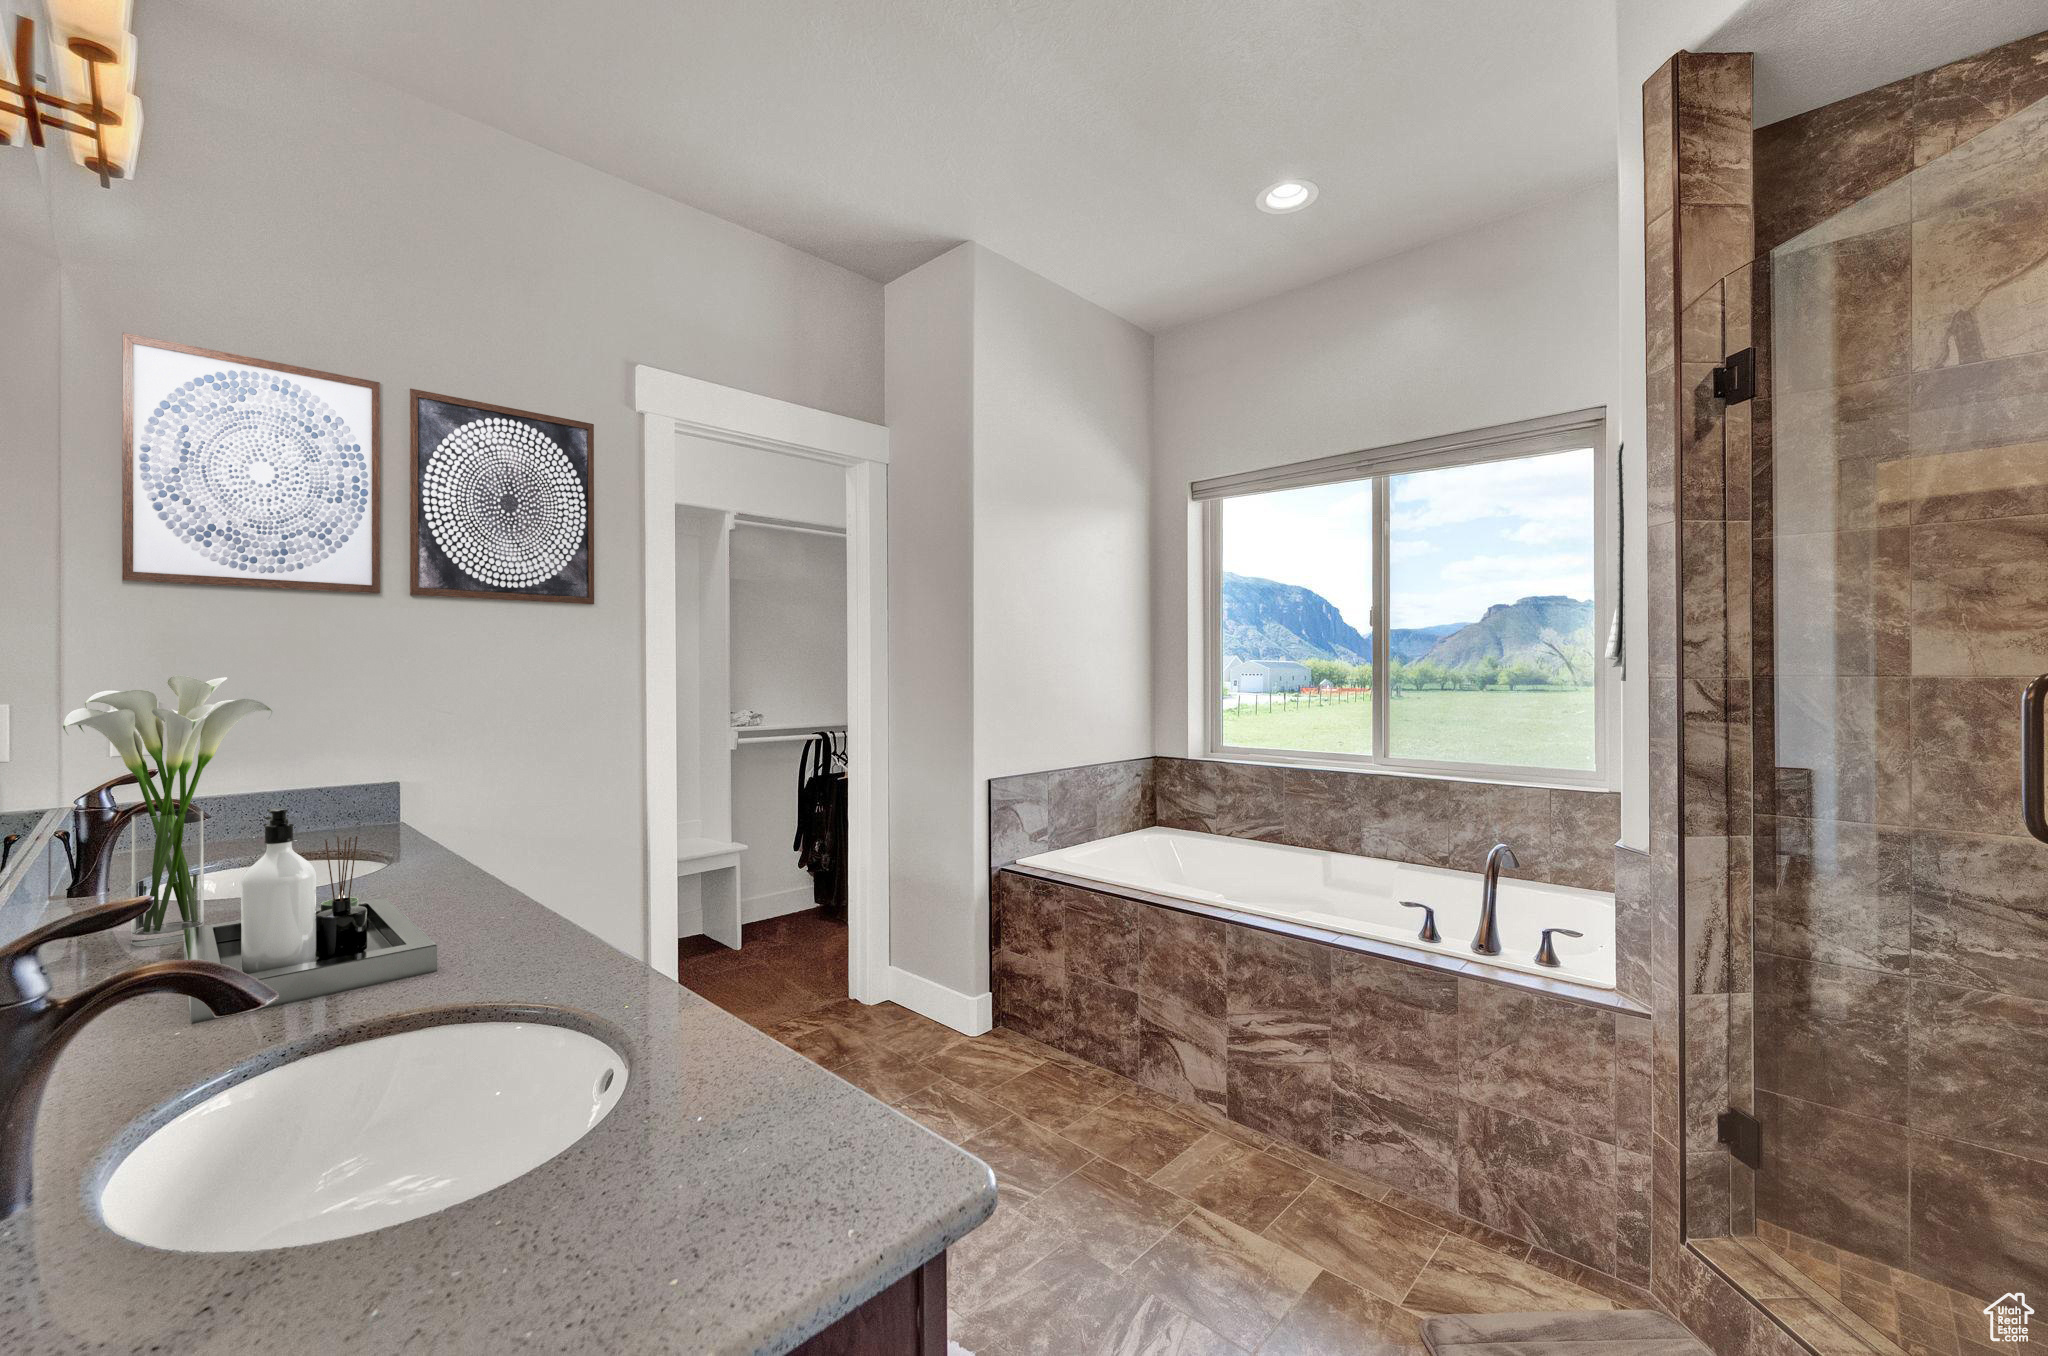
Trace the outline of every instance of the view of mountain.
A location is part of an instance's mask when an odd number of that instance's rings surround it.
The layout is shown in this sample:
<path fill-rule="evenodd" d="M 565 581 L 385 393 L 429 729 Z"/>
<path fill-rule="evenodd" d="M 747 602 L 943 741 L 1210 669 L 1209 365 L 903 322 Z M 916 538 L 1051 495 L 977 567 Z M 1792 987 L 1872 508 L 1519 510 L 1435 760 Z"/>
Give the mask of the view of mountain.
<path fill-rule="evenodd" d="M 1560 596 L 1534 596 L 1491 606 L 1479 621 L 1392 630 L 1389 639 L 1391 656 L 1404 662 L 1430 661 L 1451 669 L 1467 668 L 1491 658 L 1507 665 L 1523 659 L 1545 668 L 1558 668 L 1559 660 L 1544 642 L 1546 632 L 1566 644 L 1590 653 L 1593 603 Z M 1331 658 L 1353 663 L 1368 663 L 1371 647 L 1370 632 L 1360 634 L 1325 597 L 1305 587 L 1226 572 L 1223 577 L 1223 651 L 1228 656 L 1274 659 Z"/>
<path fill-rule="evenodd" d="M 1480 620 L 1462 627 L 1432 647 L 1423 658 L 1451 669 L 1465 668 L 1491 657 L 1505 664 L 1524 659 L 1546 668 L 1556 668 L 1560 661 L 1544 642 L 1545 632 L 1568 644 L 1573 643 L 1590 651 L 1593 603 L 1555 595 L 1526 597 L 1515 602 L 1490 606 Z"/>
<path fill-rule="evenodd" d="M 1223 650 L 1226 655 L 1260 659 L 1334 658 L 1354 663 L 1367 662 L 1370 652 L 1368 640 L 1344 619 L 1334 604 L 1308 588 L 1225 572 L 1223 579 Z"/>

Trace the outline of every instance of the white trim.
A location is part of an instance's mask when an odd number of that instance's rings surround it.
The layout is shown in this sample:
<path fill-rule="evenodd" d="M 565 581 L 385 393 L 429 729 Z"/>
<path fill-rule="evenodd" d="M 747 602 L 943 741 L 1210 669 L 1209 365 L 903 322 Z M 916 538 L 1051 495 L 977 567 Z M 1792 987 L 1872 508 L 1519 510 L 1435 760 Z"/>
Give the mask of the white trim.
<path fill-rule="evenodd" d="M 1599 653 L 1603 620 L 1611 617 L 1617 563 L 1612 559 L 1614 474 L 1604 410 L 1593 409 L 1503 426 L 1195 483 L 1191 488 L 1201 530 L 1202 661 L 1193 717 L 1203 736 L 1196 757 L 1222 761 L 1275 763 L 1432 778 L 1601 791 L 1617 789 L 1619 779 L 1620 682 Z M 1388 751 L 1389 704 L 1378 696 L 1387 690 L 1389 647 L 1378 642 L 1382 620 L 1390 615 L 1390 476 L 1420 470 L 1537 455 L 1591 445 L 1593 453 L 1596 560 L 1593 617 L 1594 642 L 1595 766 L 1591 771 L 1393 757 Z M 1223 503 L 1229 498 L 1352 480 L 1370 480 L 1372 497 L 1372 603 L 1367 627 L 1374 635 L 1372 724 L 1374 753 L 1358 754 L 1236 746 L 1223 743 L 1219 697 L 1222 683 L 1221 626 Z"/>
<path fill-rule="evenodd" d="M 635 367 L 635 408 L 639 413 L 668 415 L 680 431 L 722 442 L 839 463 L 859 461 L 887 463 L 889 456 L 888 430 L 883 426 L 641 365 Z"/>
<path fill-rule="evenodd" d="M 987 992 L 976 995 L 963 994 L 902 968 L 890 967 L 890 998 L 899 1005 L 969 1036 L 980 1036 L 992 1028 L 992 995 Z"/>
<path fill-rule="evenodd" d="M 1572 448 L 1579 434 L 1598 428 L 1604 441 L 1605 409 L 1595 407 L 1581 410 L 1240 473 L 1192 482 L 1190 496 L 1199 501 L 1354 480 L 1375 476 L 1516 458 Z"/>
<path fill-rule="evenodd" d="M 848 737 L 860 754 L 850 770 L 849 995 L 862 1002 L 883 1002 L 895 988 L 889 965 L 887 538 L 886 483 L 889 437 L 886 427 L 640 365 L 634 372 L 635 407 L 643 419 L 643 717 L 646 736 L 643 767 L 645 956 L 648 965 L 673 978 L 677 972 L 676 818 L 678 795 L 674 571 L 677 437 L 678 433 L 837 465 L 845 472 L 847 503 L 848 601 Z"/>
<path fill-rule="evenodd" d="M 746 897 L 741 900 L 741 918 L 744 923 L 753 923 L 817 908 L 812 888 L 808 885 L 801 885 L 784 890 Z"/>

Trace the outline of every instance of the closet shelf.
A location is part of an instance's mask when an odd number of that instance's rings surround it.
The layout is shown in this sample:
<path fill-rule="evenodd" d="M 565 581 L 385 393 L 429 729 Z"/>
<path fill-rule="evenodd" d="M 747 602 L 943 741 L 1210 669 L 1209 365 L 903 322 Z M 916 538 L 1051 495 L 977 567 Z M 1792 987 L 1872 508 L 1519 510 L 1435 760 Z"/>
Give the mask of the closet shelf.
<path fill-rule="evenodd" d="M 735 727 L 731 732 L 731 746 L 736 748 L 743 744 L 757 744 L 803 742 L 822 730 L 845 735 L 847 728 L 844 722 L 822 722 L 814 725 L 786 726 Z"/>

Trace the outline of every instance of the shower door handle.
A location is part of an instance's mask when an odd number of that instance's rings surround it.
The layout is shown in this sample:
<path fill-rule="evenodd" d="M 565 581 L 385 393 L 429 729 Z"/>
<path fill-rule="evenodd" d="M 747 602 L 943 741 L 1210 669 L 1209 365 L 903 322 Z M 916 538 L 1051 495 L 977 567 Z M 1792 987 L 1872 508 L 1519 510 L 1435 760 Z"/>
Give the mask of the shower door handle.
<path fill-rule="evenodd" d="M 2023 697 L 2021 719 L 2022 806 L 2025 825 L 2029 833 L 2038 840 L 2048 843 L 2048 814 L 2044 814 L 2043 777 L 2043 733 L 2044 705 L 2048 705 L 2048 674 L 2044 674 L 2030 683 Z"/>

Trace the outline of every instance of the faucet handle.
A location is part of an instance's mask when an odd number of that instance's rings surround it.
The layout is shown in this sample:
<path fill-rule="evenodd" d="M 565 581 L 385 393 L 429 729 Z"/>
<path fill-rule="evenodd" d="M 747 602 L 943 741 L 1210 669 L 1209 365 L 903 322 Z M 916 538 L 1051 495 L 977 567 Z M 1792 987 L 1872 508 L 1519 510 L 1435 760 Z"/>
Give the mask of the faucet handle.
<path fill-rule="evenodd" d="M 1419 935 L 1419 939 L 1425 942 L 1435 943 L 1441 941 L 1441 935 L 1436 926 L 1433 907 L 1416 901 L 1403 900 L 1399 903 L 1404 907 L 1423 910 L 1423 920 Z"/>
<path fill-rule="evenodd" d="M 0 945 L 0 1008 L 33 1001 L 48 991 L 49 984 L 35 953 L 40 947 L 51 942 L 115 928 L 138 918 L 150 908 L 153 901 L 146 895 L 77 910 Z"/>
<path fill-rule="evenodd" d="M 1553 934 L 1574 938 L 1582 938 L 1583 932 L 1559 927 L 1542 929 L 1540 944 L 1534 960 L 1536 964 L 1551 967 L 1559 967 L 1561 963 L 1554 948 L 1552 941 Z"/>

